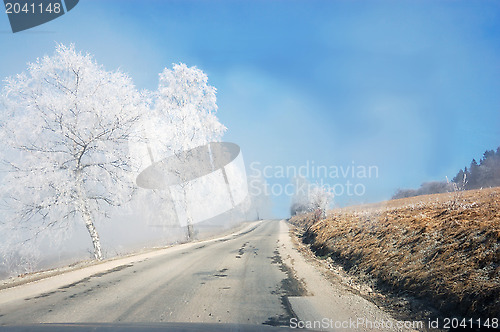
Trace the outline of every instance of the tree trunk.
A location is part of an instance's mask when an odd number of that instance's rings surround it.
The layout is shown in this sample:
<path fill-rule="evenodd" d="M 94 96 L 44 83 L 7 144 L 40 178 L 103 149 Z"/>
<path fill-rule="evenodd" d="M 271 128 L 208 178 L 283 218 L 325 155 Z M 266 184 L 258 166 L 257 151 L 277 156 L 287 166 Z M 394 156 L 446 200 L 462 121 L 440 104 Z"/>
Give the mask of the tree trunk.
<path fill-rule="evenodd" d="M 96 229 L 92 220 L 91 214 L 89 212 L 86 207 L 83 208 L 86 210 L 82 212 L 83 218 L 85 222 L 86 227 L 91 237 L 93 245 L 94 251 L 94 258 L 97 260 L 101 260 L 103 259 L 100 241 L 99 235 Z"/>
<path fill-rule="evenodd" d="M 80 179 L 77 176 L 77 182 L 76 186 L 78 197 L 78 204 L 77 209 L 82 215 L 83 220 L 91 238 L 93 244 L 94 252 L 94 258 L 97 260 L 101 260 L 103 259 L 100 241 L 99 235 L 94 225 L 91 214 L 88 207 L 84 196 L 82 191 Z"/>
<path fill-rule="evenodd" d="M 189 241 L 193 240 L 194 233 L 193 226 L 191 223 L 191 222 L 188 218 L 187 224 L 188 222 L 187 227 L 187 240 Z"/>
<path fill-rule="evenodd" d="M 187 192 L 185 187 L 183 187 L 183 201 L 185 209 L 185 213 L 187 226 L 187 241 L 191 241 L 193 240 L 194 232 L 194 228 L 192 224 L 191 214 L 190 214 L 188 201 L 187 198 Z"/>

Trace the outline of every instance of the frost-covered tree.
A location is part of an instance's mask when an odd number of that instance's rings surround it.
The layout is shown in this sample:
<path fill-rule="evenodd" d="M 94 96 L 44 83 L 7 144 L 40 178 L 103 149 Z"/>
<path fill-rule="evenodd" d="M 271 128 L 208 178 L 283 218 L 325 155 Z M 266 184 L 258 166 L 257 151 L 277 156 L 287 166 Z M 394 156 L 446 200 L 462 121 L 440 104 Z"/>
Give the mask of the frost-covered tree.
<path fill-rule="evenodd" d="M 189 156 L 185 151 L 214 142 L 220 141 L 226 129 L 219 121 L 216 115 L 217 108 L 216 99 L 216 88 L 208 84 L 208 77 L 203 71 L 195 67 L 188 67 L 182 64 L 174 64 L 172 69 L 165 68 L 159 76 L 159 86 L 157 91 L 154 95 L 154 105 L 144 126 L 152 161 L 157 161 L 173 154 L 179 158 L 185 158 Z M 191 237 L 192 227 L 189 222 L 190 218 L 188 214 L 188 237 Z M 183 188 L 184 201 L 186 199 L 186 188 Z M 182 186 L 188 186 L 189 182 L 184 182 Z"/>
<path fill-rule="evenodd" d="M 290 209 L 291 216 L 308 212 L 318 212 L 321 217 L 326 217 L 326 211 L 332 203 L 334 197 L 333 193 L 326 188 L 315 184 L 311 184 L 304 178 L 298 177 L 294 179 L 295 191 Z"/>
<path fill-rule="evenodd" d="M 326 217 L 326 212 L 332 202 L 333 198 L 333 194 L 325 188 L 318 186 L 313 186 L 309 192 L 309 203 L 313 211 L 318 211 L 322 218 Z"/>
<path fill-rule="evenodd" d="M 216 88 L 208 84 L 208 77 L 203 71 L 195 67 L 188 67 L 182 63 L 173 65 L 173 69 L 166 68 L 159 76 L 159 87 L 154 97 L 154 105 L 150 119 L 154 119 L 147 126 L 148 134 L 151 141 L 150 146 L 153 150 L 154 154 L 162 156 L 172 154 L 177 154 L 208 143 L 220 141 L 227 128 L 219 122 L 216 114 L 217 110 L 216 97 Z"/>
<path fill-rule="evenodd" d="M 18 227 L 35 228 L 40 231 L 67 227 L 73 222 L 83 222 L 91 237 L 95 259 L 103 259 L 100 241 L 94 220 L 107 215 L 110 206 L 118 206 L 129 200 L 133 191 L 132 167 L 133 161 L 128 152 L 128 142 L 141 115 L 144 111 L 142 98 L 127 75 L 120 72 L 105 71 L 90 55 L 76 52 L 74 46 L 57 45 L 54 55 L 44 57 L 28 65 L 27 71 L 14 77 L 7 78 L 2 93 L 0 132 L 3 147 L 2 156 L 6 172 L 1 188 L 3 201 L 7 204 L 10 218 L 5 220 Z"/>

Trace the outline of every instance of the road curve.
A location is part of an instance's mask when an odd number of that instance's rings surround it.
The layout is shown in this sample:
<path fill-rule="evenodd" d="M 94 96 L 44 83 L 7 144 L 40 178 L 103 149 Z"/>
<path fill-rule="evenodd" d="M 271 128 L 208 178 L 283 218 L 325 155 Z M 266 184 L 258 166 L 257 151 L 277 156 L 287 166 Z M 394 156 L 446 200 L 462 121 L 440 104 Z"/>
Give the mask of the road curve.
<path fill-rule="evenodd" d="M 249 231 L 223 238 L 194 245 L 182 250 L 173 250 L 158 256 L 119 266 L 45 293 L 0 304 L 0 325 L 44 323 L 93 322 L 191 322 L 286 325 L 292 314 L 283 300 L 289 290 L 283 289 L 288 277 L 278 255 L 279 220 L 262 222 Z"/>

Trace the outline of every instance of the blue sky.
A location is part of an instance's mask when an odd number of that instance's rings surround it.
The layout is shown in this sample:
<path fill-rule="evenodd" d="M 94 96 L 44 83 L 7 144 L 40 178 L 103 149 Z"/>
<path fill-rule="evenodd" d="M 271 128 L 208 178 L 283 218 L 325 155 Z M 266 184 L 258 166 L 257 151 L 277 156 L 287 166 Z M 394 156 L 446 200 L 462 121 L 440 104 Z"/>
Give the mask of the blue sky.
<path fill-rule="evenodd" d="M 138 88 L 155 89 L 162 69 L 180 61 L 200 68 L 208 74 L 210 83 L 218 89 L 219 118 L 229 128 L 224 140 L 240 144 L 250 174 L 250 165 L 297 168 L 306 164 L 345 167 L 352 165 L 379 167 L 378 179 L 349 179 L 366 187 L 363 196 L 338 195 L 336 202 L 340 205 L 389 199 L 397 187 L 418 187 L 421 182 L 451 177 L 474 157 L 479 158 L 483 151 L 500 146 L 500 2 L 496 1 L 257 1 L 175 1 L 81 0 L 77 7 L 60 18 L 28 31 L 12 34 L 6 14 L 0 16 L 0 78 L 15 74 L 26 69 L 26 63 L 46 54 L 52 54 L 56 42 L 75 43 L 78 49 L 90 53 L 109 70 L 120 69 L 132 76 Z M 276 215 L 284 216 L 288 213 L 289 196 L 274 197 Z M 284 185 L 291 179 L 269 178 L 268 183 Z M 346 179 L 324 179 L 333 185 Z"/>

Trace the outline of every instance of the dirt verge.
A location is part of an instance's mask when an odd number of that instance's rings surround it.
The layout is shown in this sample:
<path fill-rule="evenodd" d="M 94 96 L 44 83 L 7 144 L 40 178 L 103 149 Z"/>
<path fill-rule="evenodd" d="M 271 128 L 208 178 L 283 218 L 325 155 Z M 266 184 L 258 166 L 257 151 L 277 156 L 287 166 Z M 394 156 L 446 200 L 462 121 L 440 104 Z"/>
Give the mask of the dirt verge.
<path fill-rule="evenodd" d="M 430 315 L 448 317 L 483 319 L 500 318 L 500 188 L 415 197 L 362 206 L 331 210 L 326 219 L 314 222 L 312 214 L 292 218 L 289 222 L 298 227 L 302 241 L 309 246 L 317 256 L 330 261 L 333 269 L 342 269 L 348 275 L 371 283 L 370 287 L 397 300 L 401 299 L 401 306 L 411 306 L 411 311 L 422 317 Z M 390 306 L 396 303 L 390 299 L 386 305 Z"/>

